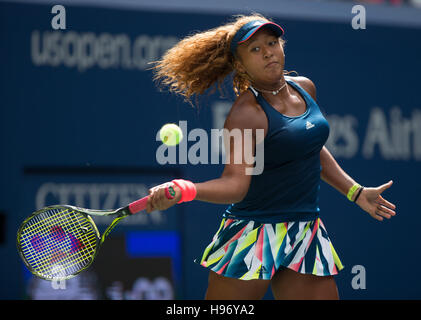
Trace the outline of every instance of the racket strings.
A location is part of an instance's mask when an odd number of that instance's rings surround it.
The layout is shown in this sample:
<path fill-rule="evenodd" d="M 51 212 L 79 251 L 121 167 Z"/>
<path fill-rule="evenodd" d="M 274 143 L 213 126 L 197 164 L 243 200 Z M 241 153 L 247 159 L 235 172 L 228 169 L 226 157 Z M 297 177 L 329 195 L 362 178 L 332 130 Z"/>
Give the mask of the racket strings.
<path fill-rule="evenodd" d="M 44 232 L 44 235 L 40 242 L 30 254 L 29 263 L 38 268 L 40 272 L 49 273 L 56 277 L 63 277 L 78 271 L 79 268 L 85 266 L 76 264 L 85 260 L 87 253 L 89 256 L 88 248 L 94 248 L 90 244 L 93 237 L 87 237 L 88 241 L 80 240 L 74 236 L 74 231 L 77 226 L 75 222 L 76 220 L 80 226 L 80 219 L 75 220 L 63 219 L 64 215 L 60 216 L 51 216 L 46 218 L 44 213 L 44 217 L 39 217 L 36 219 L 35 228 L 31 228 L 28 234 L 31 238 L 34 231 L 38 233 Z M 41 219 L 44 218 L 49 233 L 45 234 L 46 231 L 39 227 Z M 63 229 L 63 223 L 67 223 L 70 228 Z M 83 243 L 87 243 L 88 247 L 85 249 Z M 55 232 L 60 234 L 58 235 L 51 234 Z M 69 212 L 70 216 L 73 213 Z M 52 224 L 54 226 L 49 228 Z M 34 235 L 39 237 L 38 234 Z M 61 212 L 62 214 L 67 212 Z"/>
<path fill-rule="evenodd" d="M 97 236 L 95 228 L 93 228 L 89 219 L 79 212 L 66 208 L 56 208 L 40 212 L 29 219 L 25 224 L 20 233 L 20 241 L 21 251 L 27 262 L 32 269 L 43 278 L 52 279 L 65 278 L 79 272 L 88 266 L 91 262 L 95 253 L 97 242 Z"/>
<path fill-rule="evenodd" d="M 54 260 L 58 260 L 59 254 L 62 253 L 57 245 L 54 247 L 49 246 L 48 237 L 49 236 L 53 242 L 55 237 L 51 234 L 51 230 L 61 228 L 57 223 L 64 223 L 62 217 L 58 217 L 55 215 L 48 216 L 48 213 L 43 213 L 34 217 L 32 220 L 28 221 L 21 235 L 23 252 L 27 260 L 37 271 L 48 272 L 47 266 L 51 266 Z M 34 246 L 33 239 L 36 238 L 36 246 Z M 69 210 L 61 212 L 64 214 Z M 52 247 L 57 250 L 52 251 Z M 56 269 L 54 273 L 58 273 Z M 56 214 L 57 210 L 53 213 Z"/>
<path fill-rule="evenodd" d="M 61 232 L 64 239 L 64 231 L 60 225 L 56 223 L 69 223 L 69 219 L 62 219 L 67 217 L 63 215 L 69 210 L 65 210 L 60 212 L 61 216 L 52 216 L 48 217 L 43 214 L 39 216 L 35 216 L 33 220 L 28 222 L 25 227 L 21 234 L 23 241 L 30 237 L 31 241 L 22 244 L 22 248 L 26 248 L 30 250 L 32 245 L 36 251 L 40 252 L 40 256 L 48 254 L 48 251 L 44 250 L 44 246 L 48 245 L 40 234 L 47 234 L 44 232 L 50 228 L 46 228 L 47 224 L 49 223 L 53 225 L 50 230 L 50 234 L 49 235 L 53 241 L 58 241 L 57 237 L 51 234 L 52 229 L 59 229 L 63 230 Z M 36 247 L 33 246 L 32 239 L 37 236 L 38 243 Z M 33 224 L 32 221 L 37 221 Z"/>

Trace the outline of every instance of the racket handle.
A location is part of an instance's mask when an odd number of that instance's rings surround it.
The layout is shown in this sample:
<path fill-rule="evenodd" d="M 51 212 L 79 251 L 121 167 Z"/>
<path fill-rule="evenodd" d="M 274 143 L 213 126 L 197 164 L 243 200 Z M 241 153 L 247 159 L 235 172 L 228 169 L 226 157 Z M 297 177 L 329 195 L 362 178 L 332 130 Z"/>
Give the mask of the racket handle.
<path fill-rule="evenodd" d="M 134 214 L 147 208 L 147 202 L 149 198 L 149 196 L 146 196 L 129 204 L 128 207 L 131 214 Z M 166 187 L 165 192 L 166 197 L 169 199 L 173 199 L 174 197 L 175 196 L 171 195 L 169 188 L 171 188 L 172 190 L 172 192 L 174 192 L 172 188 L 171 185 L 170 187 Z"/>

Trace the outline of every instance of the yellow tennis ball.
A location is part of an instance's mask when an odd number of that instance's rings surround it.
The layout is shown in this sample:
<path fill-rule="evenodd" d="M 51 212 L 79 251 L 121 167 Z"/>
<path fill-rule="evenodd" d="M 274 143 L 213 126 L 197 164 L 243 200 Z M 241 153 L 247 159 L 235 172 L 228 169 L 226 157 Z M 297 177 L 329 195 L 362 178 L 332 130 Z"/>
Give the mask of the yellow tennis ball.
<path fill-rule="evenodd" d="M 174 146 L 180 143 L 183 138 L 183 134 L 181 129 L 180 128 L 180 127 L 173 123 L 169 123 L 164 125 L 163 125 L 161 129 L 160 130 L 160 138 L 163 143 L 169 146 Z"/>

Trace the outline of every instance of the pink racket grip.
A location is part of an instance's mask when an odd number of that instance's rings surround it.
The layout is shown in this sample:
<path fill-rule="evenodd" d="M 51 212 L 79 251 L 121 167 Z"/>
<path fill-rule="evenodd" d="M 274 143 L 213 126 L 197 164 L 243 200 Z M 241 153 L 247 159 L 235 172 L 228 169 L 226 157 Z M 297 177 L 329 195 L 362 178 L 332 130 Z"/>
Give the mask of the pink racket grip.
<path fill-rule="evenodd" d="M 128 207 L 131 214 L 134 214 L 147 208 L 147 202 L 149 198 L 149 196 L 146 196 L 129 204 Z M 169 199 L 173 199 L 174 197 L 170 194 L 169 189 L 169 187 L 166 187 L 165 192 L 166 197 Z"/>

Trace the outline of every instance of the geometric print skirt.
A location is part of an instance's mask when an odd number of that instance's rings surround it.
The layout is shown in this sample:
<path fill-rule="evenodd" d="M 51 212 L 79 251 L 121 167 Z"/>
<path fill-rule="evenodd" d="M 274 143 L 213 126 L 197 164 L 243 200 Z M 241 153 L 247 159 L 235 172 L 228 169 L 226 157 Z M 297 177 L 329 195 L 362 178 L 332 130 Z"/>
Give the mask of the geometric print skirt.
<path fill-rule="evenodd" d="M 310 221 L 301 221 L 274 223 L 262 223 L 253 221 L 224 218 L 221 223 L 219 229 L 213 238 L 211 243 L 207 246 L 201 258 L 194 261 L 208 268 L 221 275 L 244 280 L 261 279 L 270 280 L 278 269 L 288 268 L 300 273 L 321 276 L 335 275 L 344 268 L 330 240 L 326 230 L 320 218 Z"/>

